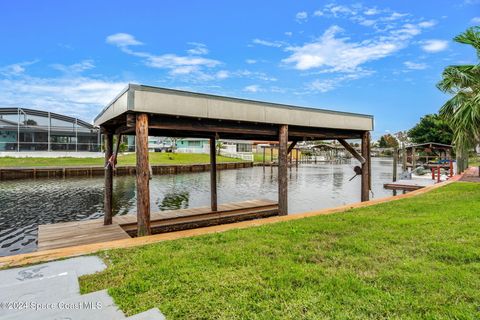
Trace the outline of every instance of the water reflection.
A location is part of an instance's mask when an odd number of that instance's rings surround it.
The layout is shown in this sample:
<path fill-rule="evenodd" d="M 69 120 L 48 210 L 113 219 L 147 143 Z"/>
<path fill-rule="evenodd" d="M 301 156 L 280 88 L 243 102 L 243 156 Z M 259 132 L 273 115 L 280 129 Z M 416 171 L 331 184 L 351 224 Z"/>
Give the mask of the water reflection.
<path fill-rule="evenodd" d="M 37 225 L 42 224 L 98 218 L 102 217 L 103 207 L 103 177 L 94 178 L 75 178 L 59 180 L 28 180 L 0 182 L 0 255 L 32 251 L 36 249 Z M 350 164 L 301 164 L 298 169 L 294 167 L 289 169 L 289 210 L 292 214 L 312 210 L 335 206 L 360 201 L 360 181 L 358 177 L 348 182 L 353 174 L 354 161 Z M 210 202 L 209 172 L 156 176 L 150 181 L 151 199 L 151 211 L 157 211 L 202 206 L 208 206 Z M 254 167 L 236 170 L 218 171 L 218 198 L 220 203 L 264 198 L 273 200 L 277 199 L 277 168 Z M 135 214 L 136 202 L 135 177 L 131 176 L 114 177 L 113 204 L 114 215 Z M 393 194 L 383 188 L 383 183 L 391 181 L 392 161 L 383 159 L 372 159 L 372 185 L 375 198 Z"/>
<path fill-rule="evenodd" d="M 161 201 L 158 201 L 157 204 L 158 208 L 162 211 L 168 210 L 185 209 L 189 207 L 189 193 L 185 191 L 174 191 L 166 194 Z"/>

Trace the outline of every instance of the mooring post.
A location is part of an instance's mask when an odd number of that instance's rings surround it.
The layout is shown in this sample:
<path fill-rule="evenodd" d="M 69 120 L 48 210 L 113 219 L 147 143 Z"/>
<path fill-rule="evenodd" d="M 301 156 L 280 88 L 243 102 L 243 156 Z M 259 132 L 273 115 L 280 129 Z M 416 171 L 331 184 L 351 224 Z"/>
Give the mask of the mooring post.
<path fill-rule="evenodd" d="M 274 146 L 270 145 L 270 164 L 272 167 L 273 159 L 273 147 Z"/>
<path fill-rule="evenodd" d="M 295 159 L 297 160 L 295 162 L 296 168 L 298 168 L 299 162 L 299 158 L 298 160 L 299 154 L 299 150 L 297 149 L 299 148 L 295 149 L 296 153 Z"/>
<path fill-rule="evenodd" d="M 279 139 L 278 162 L 278 189 L 279 215 L 288 215 L 288 184 L 287 177 L 288 171 L 287 167 L 288 133 L 288 125 L 279 125 Z"/>
<path fill-rule="evenodd" d="M 394 148 L 393 155 L 393 182 L 397 181 L 397 171 L 398 153 L 398 149 L 396 148 Z"/>
<path fill-rule="evenodd" d="M 149 129 L 148 115 L 144 113 L 136 114 L 136 171 L 137 193 L 137 236 L 151 235 L 150 222 L 150 203 L 149 184 L 150 176 L 148 146 L 148 127 Z"/>
<path fill-rule="evenodd" d="M 263 167 L 265 167 L 265 146 L 262 146 L 263 152 L 263 159 L 262 164 L 263 162 Z"/>
<path fill-rule="evenodd" d="M 112 224 L 112 212 L 113 190 L 113 168 L 109 161 L 113 153 L 113 134 L 105 131 L 104 135 L 105 161 L 105 174 L 104 178 L 105 182 L 104 195 L 104 225 L 108 225 Z"/>
<path fill-rule="evenodd" d="M 217 178 L 216 152 L 216 141 L 215 137 L 211 137 L 210 140 L 210 169 L 211 191 L 211 210 L 213 211 L 217 211 Z"/>
<path fill-rule="evenodd" d="M 362 165 L 361 188 L 361 201 L 369 201 L 370 181 L 370 131 L 365 131 L 362 136 L 361 149 L 362 157 L 366 160 Z"/>
<path fill-rule="evenodd" d="M 405 145 L 406 144 L 402 143 L 402 168 L 403 172 L 407 171 L 407 154 L 406 150 Z"/>
<path fill-rule="evenodd" d="M 416 166 L 416 151 L 415 147 L 412 147 L 412 171 L 414 171 Z"/>

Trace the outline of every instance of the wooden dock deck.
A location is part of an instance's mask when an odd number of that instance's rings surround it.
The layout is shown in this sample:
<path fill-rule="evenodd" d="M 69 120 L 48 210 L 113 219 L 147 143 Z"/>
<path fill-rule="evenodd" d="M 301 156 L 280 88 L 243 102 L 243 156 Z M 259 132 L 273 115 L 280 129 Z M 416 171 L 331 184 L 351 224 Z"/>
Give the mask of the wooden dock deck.
<path fill-rule="evenodd" d="M 211 211 L 210 207 L 202 207 L 159 212 L 151 214 L 151 228 L 153 234 L 170 232 L 248 220 L 278 215 L 278 203 L 270 200 L 251 200 L 241 202 L 221 204 L 215 212 Z M 38 251 L 111 241 L 129 238 L 136 235 L 137 216 L 130 215 L 114 216 L 112 225 L 103 226 L 103 219 L 58 223 L 46 225 L 40 225 L 38 229 Z"/>
<path fill-rule="evenodd" d="M 399 181 L 384 184 L 384 188 L 386 189 L 393 190 L 397 190 L 412 191 L 416 190 L 435 184 L 435 180 L 427 179 L 411 179 L 409 180 L 397 180 Z"/>

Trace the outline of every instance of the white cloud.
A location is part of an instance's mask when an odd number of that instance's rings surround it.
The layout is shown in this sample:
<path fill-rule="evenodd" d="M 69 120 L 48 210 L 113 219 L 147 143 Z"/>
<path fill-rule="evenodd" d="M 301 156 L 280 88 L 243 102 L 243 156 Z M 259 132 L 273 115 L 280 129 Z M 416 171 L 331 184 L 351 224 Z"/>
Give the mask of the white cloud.
<path fill-rule="evenodd" d="M 201 43 L 191 42 L 189 44 L 194 46 L 194 48 L 188 50 L 189 55 L 185 56 L 170 53 L 166 54 L 157 55 L 146 52 L 136 51 L 131 49 L 130 46 L 134 45 L 143 44 L 131 35 L 127 34 L 116 34 L 107 37 L 106 42 L 112 44 L 117 45 L 124 52 L 130 55 L 143 58 L 145 65 L 150 67 L 169 70 L 169 74 L 173 76 L 179 76 L 192 75 L 199 81 L 206 81 L 214 79 L 218 79 L 215 74 L 207 74 L 204 69 L 211 69 L 221 65 L 221 62 L 213 59 L 206 58 L 202 56 L 208 53 L 206 45 Z"/>
<path fill-rule="evenodd" d="M 282 42 L 278 41 L 269 41 L 256 38 L 251 41 L 255 44 L 272 47 L 277 47 L 277 48 L 282 46 L 283 44 Z"/>
<path fill-rule="evenodd" d="M 135 37 L 129 34 L 125 33 L 117 33 L 115 34 L 110 35 L 106 38 L 106 42 L 120 47 L 133 46 L 138 45 L 142 45 L 143 43 L 135 39 Z"/>
<path fill-rule="evenodd" d="M 428 40 L 424 41 L 422 45 L 422 49 L 426 52 L 430 53 L 434 53 L 438 52 L 443 51 L 448 48 L 448 41 L 444 40 L 443 40 L 431 39 L 433 40 Z"/>
<path fill-rule="evenodd" d="M 317 79 L 310 83 L 307 87 L 310 91 L 320 92 L 324 93 L 335 89 L 341 85 L 347 82 L 355 80 L 369 76 L 373 73 L 373 71 L 360 69 L 357 73 L 346 74 L 327 79 Z"/>
<path fill-rule="evenodd" d="M 242 78 L 255 79 L 271 82 L 278 80 L 274 77 L 272 77 L 263 72 L 252 71 L 248 70 L 237 70 L 229 73 L 234 77 Z"/>
<path fill-rule="evenodd" d="M 290 47 L 286 50 L 293 52 L 289 57 L 282 61 L 287 64 L 293 64 L 296 69 L 301 70 L 306 70 L 314 68 L 322 68 L 328 72 L 336 71 L 345 72 L 353 72 L 362 64 L 385 57 L 395 52 L 404 46 L 401 42 L 388 38 L 384 38 L 369 40 L 358 42 L 350 42 L 348 38 L 337 38 L 336 35 L 344 30 L 337 26 L 332 26 L 324 32 L 320 38 L 312 42 L 299 47 Z M 396 37 L 402 36 L 404 32 L 398 31 Z"/>
<path fill-rule="evenodd" d="M 52 67 L 53 68 L 57 70 L 61 71 L 65 73 L 80 73 L 87 70 L 92 69 L 95 67 L 92 60 L 86 60 L 70 65 L 57 64 L 53 64 Z"/>
<path fill-rule="evenodd" d="M 337 16 L 343 14 L 356 14 L 356 12 L 348 7 L 346 6 L 341 5 L 337 5 L 330 8 L 330 12 L 335 16 Z"/>
<path fill-rule="evenodd" d="M 5 76 L 17 76 L 22 75 L 26 70 L 25 66 L 26 67 L 35 63 L 39 61 L 35 60 L 33 61 L 29 61 L 21 62 L 0 67 L 0 74 L 4 75 Z"/>
<path fill-rule="evenodd" d="M 427 68 L 427 65 L 424 63 L 417 63 L 410 61 L 405 61 L 404 64 L 408 69 L 413 70 L 423 70 Z"/>
<path fill-rule="evenodd" d="M 126 82 L 106 80 L 88 77 L 71 77 L 49 78 L 33 77 L 24 75 L 23 77 L 12 79 L 0 79 L 0 85 L 2 89 L 0 93 L 0 104 L 4 106 L 16 107 L 21 106 L 75 116 L 77 116 L 87 121 L 92 120 L 109 101 L 115 97 L 127 84 Z"/>
<path fill-rule="evenodd" d="M 381 11 L 376 8 L 370 8 L 366 9 L 363 13 L 368 16 L 375 15 L 379 14 Z"/>
<path fill-rule="evenodd" d="M 305 20 L 309 17 L 308 16 L 307 12 L 303 11 L 302 12 L 298 12 L 295 17 L 298 22 L 300 22 Z"/>
<path fill-rule="evenodd" d="M 189 67 L 192 71 L 200 68 L 201 67 L 209 67 L 209 68 L 217 66 L 221 63 L 216 60 L 201 57 L 187 56 L 179 56 L 175 54 L 164 54 L 162 55 L 150 55 L 146 56 L 147 60 L 146 63 L 147 65 L 155 68 L 174 69 L 181 67 Z"/>
<path fill-rule="evenodd" d="M 204 55 L 209 53 L 209 51 L 206 46 L 205 44 L 201 43 L 193 42 L 188 43 L 194 47 L 194 48 L 187 50 L 188 53 L 192 55 Z"/>
<path fill-rule="evenodd" d="M 230 77 L 230 73 L 228 71 L 224 70 L 221 70 L 216 73 L 216 78 L 221 79 L 225 79 L 229 77 Z"/>
<path fill-rule="evenodd" d="M 480 24 L 480 17 L 475 17 L 470 20 L 471 24 Z"/>
<path fill-rule="evenodd" d="M 323 11 L 321 10 L 317 10 L 315 11 L 314 11 L 313 15 L 319 17 L 324 15 Z"/>
<path fill-rule="evenodd" d="M 435 26 L 438 23 L 434 20 L 431 20 L 427 21 L 423 21 L 418 24 L 418 26 L 419 26 L 423 28 L 427 28 Z"/>
<path fill-rule="evenodd" d="M 247 59 L 245 62 L 248 64 L 253 64 L 257 63 L 257 60 L 251 59 Z"/>
<path fill-rule="evenodd" d="M 320 92 L 324 93 L 330 91 L 334 89 L 342 82 L 335 79 L 331 79 L 319 80 L 317 79 L 312 82 L 309 87 L 311 90 Z"/>
<path fill-rule="evenodd" d="M 256 93 L 262 91 L 262 90 L 259 85 L 251 85 L 244 87 L 243 91 L 252 93 Z"/>
<path fill-rule="evenodd" d="M 293 33 L 291 32 L 286 32 L 284 33 L 286 36 L 290 36 L 289 37 L 293 35 Z"/>

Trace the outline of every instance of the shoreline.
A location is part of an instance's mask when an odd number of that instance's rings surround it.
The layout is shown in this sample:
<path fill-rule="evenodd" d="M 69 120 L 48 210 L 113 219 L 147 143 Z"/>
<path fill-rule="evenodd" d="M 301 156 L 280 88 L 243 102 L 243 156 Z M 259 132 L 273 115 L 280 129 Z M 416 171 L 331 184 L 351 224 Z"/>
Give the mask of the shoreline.
<path fill-rule="evenodd" d="M 104 166 L 92 165 L 87 165 L 83 166 L 60 166 L 28 167 L 0 167 L 0 181 L 45 178 L 87 177 L 98 176 L 103 176 L 105 172 Z M 210 171 L 210 164 L 204 163 L 195 163 L 191 164 L 167 164 L 151 165 L 153 175 L 175 174 L 193 172 L 199 172 Z M 224 170 L 246 168 L 255 166 L 253 162 L 221 162 L 217 164 L 217 170 Z M 122 165 L 116 167 L 113 174 L 119 176 L 126 175 L 135 175 L 136 165 Z"/>

